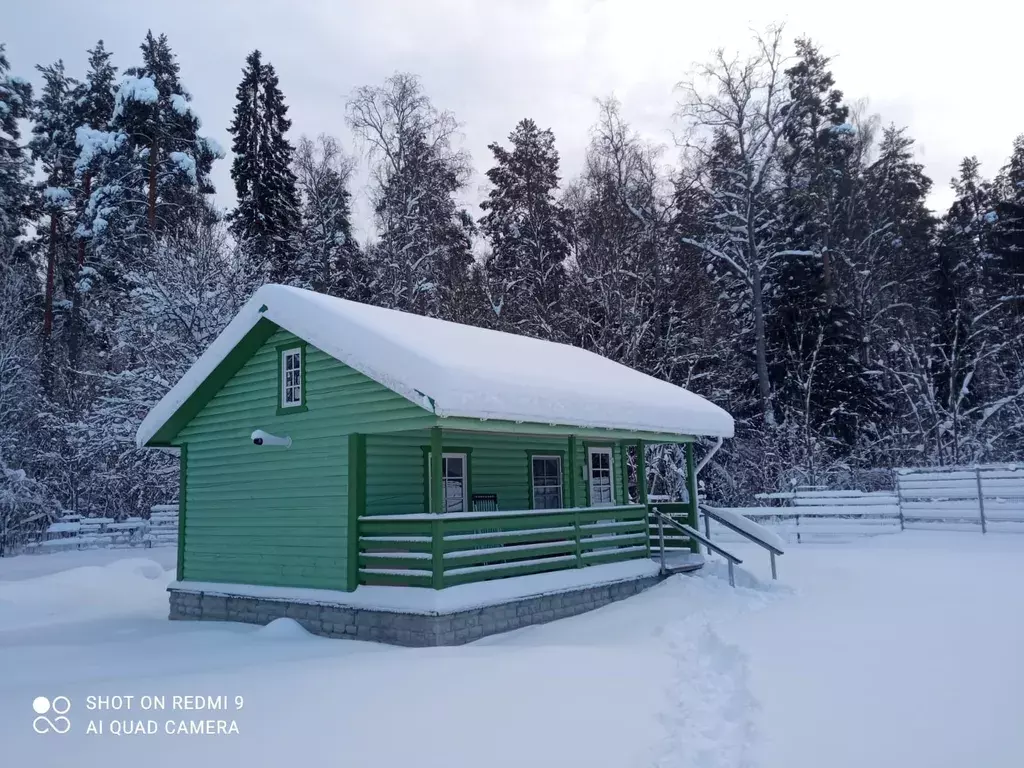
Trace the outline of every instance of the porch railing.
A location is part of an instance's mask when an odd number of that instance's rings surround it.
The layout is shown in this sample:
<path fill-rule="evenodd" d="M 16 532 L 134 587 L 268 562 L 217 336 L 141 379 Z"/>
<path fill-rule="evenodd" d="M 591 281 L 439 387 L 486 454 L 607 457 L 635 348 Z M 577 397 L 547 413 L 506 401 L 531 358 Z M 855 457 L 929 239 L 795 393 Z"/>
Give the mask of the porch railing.
<path fill-rule="evenodd" d="M 648 504 L 649 513 L 649 534 L 652 540 L 657 540 L 659 533 L 655 510 L 679 523 L 697 527 L 697 521 L 693 519 L 690 504 L 683 502 L 671 502 L 660 501 Z M 663 530 L 666 551 L 688 551 L 699 553 L 699 544 L 683 531 L 670 525 L 668 530 Z"/>
<path fill-rule="evenodd" d="M 359 583 L 366 584 L 441 588 L 487 580 L 650 557 L 650 541 L 646 505 L 624 505 L 572 509 L 364 516 L 359 519 Z"/>

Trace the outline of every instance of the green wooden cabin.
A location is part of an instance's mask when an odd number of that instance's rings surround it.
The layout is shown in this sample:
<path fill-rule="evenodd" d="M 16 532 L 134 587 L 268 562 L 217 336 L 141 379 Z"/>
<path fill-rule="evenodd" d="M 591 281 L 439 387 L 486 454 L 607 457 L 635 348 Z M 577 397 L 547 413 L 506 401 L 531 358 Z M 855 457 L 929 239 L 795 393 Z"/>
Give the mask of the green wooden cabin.
<path fill-rule="evenodd" d="M 260 289 L 217 340 L 147 417 L 137 434 L 138 445 L 180 448 L 180 527 L 177 581 L 354 591 L 360 585 L 391 585 L 442 589 L 460 584 L 651 557 L 643 448 L 645 443 L 685 443 L 691 480 L 696 435 L 731 436 L 732 420 L 725 412 L 693 394 L 575 348 L 363 305 L 271 284 Z M 684 510 L 696 521 L 696 506 Z"/>

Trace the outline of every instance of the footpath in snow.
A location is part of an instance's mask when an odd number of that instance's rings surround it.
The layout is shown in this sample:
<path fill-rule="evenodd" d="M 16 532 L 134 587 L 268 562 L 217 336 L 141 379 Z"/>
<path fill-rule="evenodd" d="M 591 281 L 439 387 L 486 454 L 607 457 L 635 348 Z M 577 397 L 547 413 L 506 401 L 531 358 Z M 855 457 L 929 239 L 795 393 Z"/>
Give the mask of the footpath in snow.
<path fill-rule="evenodd" d="M 166 585 L 174 578 L 165 551 L 70 554 L 0 560 L 0 722 L 4 723 L 4 759 L 14 765 L 98 767 L 208 765 L 221 760 L 246 767 L 317 764 L 390 766 L 670 766 L 774 768 L 954 766 L 1018 767 L 1024 754 L 1024 670 L 1018 650 L 1024 631 L 1024 537 L 908 533 L 845 544 L 790 546 L 780 562 L 780 582 L 771 583 L 763 549 L 730 544 L 745 559 L 736 590 L 728 588 L 724 567 L 712 565 L 696 576 L 677 576 L 643 594 L 585 615 L 452 648 L 407 649 L 311 637 L 287 619 L 265 627 L 167 621 Z M 38 696 L 67 696 L 72 704 L 68 734 L 34 733 L 32 702 Z M 225 696 L 229 711 L 140 711 L 140 696 Z M 238 734 L 168 735 L 166 722 L 235 720 Z M 136 696 L 133 710 L 89 711 L 87 696 Z M 113 720 L 155 722 L 158 733 L 114 736 L 108 731 Z M 105 721 L 105 734 L 85 734 L 88 721 Z"/>

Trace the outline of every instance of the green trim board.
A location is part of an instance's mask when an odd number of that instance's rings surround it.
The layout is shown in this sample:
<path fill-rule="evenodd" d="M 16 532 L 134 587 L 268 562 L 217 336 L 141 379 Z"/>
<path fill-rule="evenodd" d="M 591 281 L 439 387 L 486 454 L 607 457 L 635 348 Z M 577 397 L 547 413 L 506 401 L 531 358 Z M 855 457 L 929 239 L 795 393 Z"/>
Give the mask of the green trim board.
<path fill-rule="evenodd" d="M 621 503 L 630 503 L 631 501 L 629 494 L 629 477 L 628 446 L 626 442 L 619 443 L 619 450 L 621 462 L 620 476 L 621 484 Z"/>
<path fill-rule="evenodd" d="M 636 445 L 637 459 L 637 483 L 638 503 L 648 504 L 648 494 L 647 473 L 645 449 L 644 441 L 637 441 Z"/>
<path fill-rule="evenodd" d="M 612 441 L 627 440 L 631 442 L 642 439 L 652 443 L 688 443 L 696 439 L 693 435 L 604 428 L 588 428 L 571 425 L 545 424 L 459 417 L 437 417 L 437 424 L 445 429 L 446 433 L 453 431 L 488 432 L 503 434 L 517 434 L 541 436 L 555 435 L 560 436 L 573 435 L 598 441 Z"/>
<path fill-rule="evenodd" d="M 687 476 L 687 484 L 689 499 L 688 509 L 689 513 L 688 520 L 688 524 L 697 531 L 699 527 L 698 496 L 694 456 L 694 448 L 692 443 L 686 445 L 684 448 Z M 695 553 L 699 553 L 700 549 L 699 543 L 692 539 L 690 543 L 691 550 Z"/>
<path fill-rule="evenodd" d="M 145 445 L 152 447 L 169 447 L 173 445 L 172 441 L 178 434 L 203 408 L 264 344 L 279 329 L 276 324 L 265 318 L 261 318 L 214 370 L 184 402 Z"/>
<path fill-rule="evenodd" d="M 176 577 L 179 582 L 184 580 L 185 552 L 185 529 L 187 498 L 187 469 L 188 443 L 180 446 L 179 463 L 179 494 L 178 527 Z"/>
<path fill-rule="evenodd" d="M 359 577 L 359 518 L 365 511 L 366 489 L 366 466 L 365 435 L 355 433 L 348 435 L 348 456 L 349 478 L 347 502 L 348 522 L 348 532 L 347 591 L 354 591 L 358 585 Z"/>
<path fill-rule="evenodd" d="M 560 460 L 562 506 L 559 508 L 565 508 L 568 495 L 567 490 L 567 475 L 566 450 L 552 450 L 526 449 L 528 496 L 528 509 L 534 509 L 534 491 L 533 460 L 534 456 L 557 456 Z"/>
<path fill-rule="evenodd" d="M 442 511 L 444 504 L 443 473 L 443 440 L 441 427 L 433 427 L 430 431 L 430 444 L 427 454 L 428 464 L 424 479 L 428 486 L 429 512 L 438 513 Z"/>
<path fill-rule="evenodd" d="M 575 435 L 568 435 L 568 463 L 566 470 L 569 481 L 568 491 L 569 493 L 568 499 L 570 507 L 576 507 L 578 495 L 577 448 L 577 439 Z"/>
<path fill-rule="evenodd" d="M 307 383 L 306 371 L 307 343 L 299 338 L 298 342 L 277 344 L 275 348 L 277 359 L 277 408 L 276 412 L 278 416 L 290 415 L 307 411 Z M 286 407 L 282 405 L 283 399 L 284 372 L 283 367 L 283 353 L 299 348 L 300 354 L 300 375 L 299 379 L 300 399 L 300 405 Z"/>

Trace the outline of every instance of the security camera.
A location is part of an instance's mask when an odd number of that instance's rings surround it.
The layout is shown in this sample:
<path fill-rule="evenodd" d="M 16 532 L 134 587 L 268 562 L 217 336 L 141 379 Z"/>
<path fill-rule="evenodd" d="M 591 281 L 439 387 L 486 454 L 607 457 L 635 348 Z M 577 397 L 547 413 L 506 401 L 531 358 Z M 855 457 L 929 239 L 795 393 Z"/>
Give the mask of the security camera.
<path fill-rule="evenodd" d="M 262 430 L 257 429 L 252 433 L 251 438 L 253 444 L 257 446 L 270 445 L 290 447 L 292 441 L 290 437 L 286 436 L 282 437 L 273 435 Z"/>

